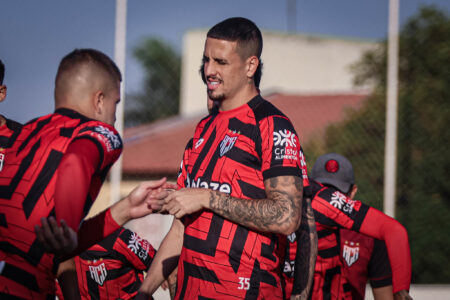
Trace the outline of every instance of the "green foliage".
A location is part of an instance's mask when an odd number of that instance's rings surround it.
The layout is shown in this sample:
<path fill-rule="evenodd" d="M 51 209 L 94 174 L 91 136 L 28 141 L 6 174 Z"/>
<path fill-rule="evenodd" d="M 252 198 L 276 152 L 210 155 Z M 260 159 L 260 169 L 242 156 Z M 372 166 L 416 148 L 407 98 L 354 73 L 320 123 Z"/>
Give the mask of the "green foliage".
<path fill-rule="evenodd" d="M 450 283 L 450 258 L 448 254 L 450 247 L 450 221 L 450 186 L 448 182 L 450 166 L 450 156 L 447 151 L 450 140 L 450 106 L 448 102 L 450 98 L 450 22 L 448 14 L 432 6 L 424 6 L 417 15 L 412 17 L 401 30 L 399 43 L 399 99 L 397 193 L 396 218 L 408 229 L 413 265 L 413 283 Z M 380 48 L 365 54 L 360 63 L 354 66 L 356 84 L 375 83 L 375 90 L 360 110 L 350 112 L 346 121 L 328 128 L 323 142 L 315 141 L 304 149 L 314 157 L 327 152 L 336 152 L 347 156 L 354 165 L 356 180 L 359 187 L 357 198 L 377 208 L 382 208 L 384 155 L 386 76 L 386 41 Z"/>
<path fill-rule="evenodd" d="M 181 57 L 174 51 L 172 47 L 157 39 L 150 38 L 144 40 L 134 49 L 133 54 L 141 64 L 145 72 L 144 84 L 142 92 L 126 96 L 129 101 L 125 113 L 125 122 L 127 126 L 145 123 L 161 118 L 177 114 L 179 109 L 180 82 L 181 70 Z"/>

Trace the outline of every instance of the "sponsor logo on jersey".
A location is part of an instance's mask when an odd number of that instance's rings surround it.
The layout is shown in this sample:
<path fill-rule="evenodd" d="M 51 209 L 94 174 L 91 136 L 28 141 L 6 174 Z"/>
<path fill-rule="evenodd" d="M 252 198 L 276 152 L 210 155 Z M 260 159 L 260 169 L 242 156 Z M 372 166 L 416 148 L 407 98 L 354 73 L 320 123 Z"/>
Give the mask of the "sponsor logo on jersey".
<path fill-rule="evenodd" d="M 103 286 L 105 280 L 107 275 L 107 271 L 106 268 L 105 263 L 102 263 L 96 266 L 89 266 L 90 275 L 93 280 L 98 284 L 101 286 Z"/>
<path fill-rule="evenodd" d="M 119 136 L 113 131 L 101 125 L 95 127 L 94 130 L 102 140 L 103 142 L 106 146 L 108 152 L 112 151 L 113 150 L 118 149 L 122 147 L 122 144 Z"/>
<path fill-rule="evenodd" d="M 332 194 L 330 204 L 342 211 L 349 214 L 353 211 L 353 206 L 354 208 L 355 201 L 347 197 L 342 193 L 338 191 L 336 191 Z"/>
<path fill-rule="evenodd" d="M 186 187 L 189 188 L 205 188 L 213 190 L 216 190 L 227 194 L 231 194 L 232 188 L 231 190 L 231 185 L 227 183 L 223 183 L 211 181 L 212 182 L 203 181 L 202 178 L 197 178 L 197 180 L 192 180 L 189 175 L 190 174 L 187 174 L 186 181 Z"/>
<path fill-rule="evenodd" d="M 344 260 L 349 267 L 357 261 L 359 257 L 359 243 L 350 242 L 345 240 L 342 254 Z"/>
<path fill-rule="evenodd" d="M 150 250 L 148 242 L 144 240 L 135 233 L 133 232 L 130 239 L 128 244 L 128 248 L 137 255 L 140 259 L 144 260 L 147 258 L 149 250 Z"/>
<path fill-rule="evenodd" d="M 284 273 L 290 277 L 293 277 L 294 275 L 295 260 L 289 260 L 291 261 L 286 261 L 284 262 L 284 266 L 283 273 Z"/>
<path fill-rule="evenodd" d="M 204 143 L 204 138 L 200 138 L 196 143 L 195 145 L 195 149 L 197 149 L 201 144 L 202 146 L 203 141 Z"/>
<path fill-rule="evenodd" d="M 275 160 L 282 160 L 286 159 L 291 160 L 298 160 L 300 156 L 298 149 L 296 149 L 297 145 L 296 137 L 295 133 L 292 132 L 286 129 L 274 132 L 273 138 L 274 144 L 273 152 L 274 150 Z"/>
<path fill-rule="evenodd" d="M 232 137 L 228 135 L 225 135 L 224 139 L 221 141 L 220 146 L 220 157 L 221 157 L 227 153 L 234 145 L 236 140 L 237 140 L 237 136 Z"/>

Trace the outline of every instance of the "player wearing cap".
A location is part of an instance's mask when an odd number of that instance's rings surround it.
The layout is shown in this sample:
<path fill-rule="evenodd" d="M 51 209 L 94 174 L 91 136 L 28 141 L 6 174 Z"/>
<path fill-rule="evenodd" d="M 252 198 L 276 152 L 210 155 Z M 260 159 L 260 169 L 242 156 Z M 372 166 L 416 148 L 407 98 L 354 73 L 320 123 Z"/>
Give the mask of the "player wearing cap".
<path fill-rule="evenodd" d="M 314 165 L 310 174 L 313 198 L 312 205 L 314 212 L 319 240 L 312 299 L 343 299 L 347 297 L 344 291 L 344 287 L 346 280 L 342 275 L 342 262 L 340 258 L 339 228 L 345 228 L 360 232 L 369 236 L 382 240 L 386 243 L 390 263 L 392 267 L 392 275 L 393 289 L 396 299 L 411 299 L 408 292 L 411 278 L 411 264 L 410 251 L 407 233 L 404 227 L 397 221 L 374 208 L 368 206 L 361 202 L 350 197 L 357 189 L 354 178 L 353 168 L 349 160 L 341 155 L 334 153 L 329 153 L 319 157 Z"/>

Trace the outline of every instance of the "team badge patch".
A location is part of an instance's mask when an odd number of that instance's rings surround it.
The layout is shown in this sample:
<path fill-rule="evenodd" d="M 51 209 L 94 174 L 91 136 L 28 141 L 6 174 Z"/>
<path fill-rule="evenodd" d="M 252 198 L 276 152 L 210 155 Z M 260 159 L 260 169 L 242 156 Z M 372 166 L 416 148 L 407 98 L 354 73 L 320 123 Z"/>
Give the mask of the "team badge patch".
<path fill-rule="evenodd" d="M 345 240 L 343 250 L 342 256 L 343 255 L 344 260 L 349 267 L 357 261 L 359 257 L 359 243 L 350 242 Z"/>
<path fill-rule="evenodd" d="M 237 141 L 237 136 L 235 137 L 231 137 L 227 135 L 225 135 L 224 139 L 221 141 L 220 146 L 220 157 L 222 157 L 227 152 L 234 146 L 236 139 Z"/>
<path fill-rule="evenodd" d="M 107 275 L 107 271 L 106 268 L 105 263 L 101 263 L 100 265 L 96 266 L 89 266 L 90 275 L 93 280 L 98 284 L 101 286 L 103 286 L 105 280 Z"/>
<path fill-rule="evenodd" d="M 95 132 L 101 135 L 102 139 L 106 145 L 107 146 L 107 150 L 110 151 L 121 148 L 122 147 L 122 143 L 120 137 L 111 130 L 105 127 L 100 125 L 101 126 L 96 126 L 94 129 Z"/>
<path fill-rule="evenodd" d="M 297 145 L 296 137 L 295 133 L 285 129 L 273 133 L 273 139 L 274 145 L 273 149 L 274 153 L 274 158 L 277 160 L 282 160 L 286 159 L 291 160 L 298 160 L 299 156 L 298 150 L 296 149 Z"/>

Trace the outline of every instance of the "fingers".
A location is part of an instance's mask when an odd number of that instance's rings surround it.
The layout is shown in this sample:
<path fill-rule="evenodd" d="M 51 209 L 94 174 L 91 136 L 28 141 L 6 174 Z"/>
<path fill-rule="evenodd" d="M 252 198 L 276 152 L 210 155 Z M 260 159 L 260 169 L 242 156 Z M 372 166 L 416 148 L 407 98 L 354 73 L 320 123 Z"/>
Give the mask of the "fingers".
<path fill-rule="evenodd" d="M 168 189 L 176 190 L 178 186 L 177 185 L 176 183 L 170 182 L 166 182 L 163 186 L 163 188 Z"/>
<path fill-rule="evenodd" d="M 41 218 L 41 222 L 42 228 L 37 225 L 35 227 L 36 234 L 39 241 L 43 244 L 45 248 L 48 252 L 57 253 L 60 251 L 63 244 L 63 230 L 58 226 L 56 221 L 54 217 L 49 217 L 48 219 L 44 218 Z"/>
<path fill-rule="evenodd" d="M 162 187 L 166 182 L 167 178 L 165 177 L 162 178 L 156 181 L 147 181 L 141 182 L 141 186 L 146 189 L 156 189 Z"/>

